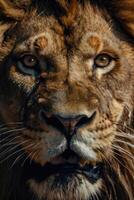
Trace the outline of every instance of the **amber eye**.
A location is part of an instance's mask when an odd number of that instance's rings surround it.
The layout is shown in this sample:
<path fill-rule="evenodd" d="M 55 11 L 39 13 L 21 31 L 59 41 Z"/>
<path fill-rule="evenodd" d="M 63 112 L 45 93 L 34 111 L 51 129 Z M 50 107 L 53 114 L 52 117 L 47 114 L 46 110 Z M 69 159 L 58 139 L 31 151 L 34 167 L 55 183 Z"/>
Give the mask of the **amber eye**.
<path fill-rule="evenodd" d="M 35 76 L 39 74 L 40 69 L 40 65 L 39 61 L 34 55 L 28 54 L 29 55 L 24 55 L 20 57 L 19 58 L 17 62 L 17 66 L 20 71 L 25 74 Z"/>
<path fill-rule="evenodd" d="M 97 67 L 102 68 L 106 67 L 111 63 L 112 59 L 112 57 L 110 55 L 106 54 L 101 54 L 97 55 L 94 61 L 94 66 Z"/>
<path fill-rule="evenodd" d="M 37 63 L 38 65 L 38 60 L 35 56 L 31 55 L 26 55 L 22 57 L 21 60 L 22 64 L 26 67 L 28 68 L 32 68 L 36 67 Z"/>

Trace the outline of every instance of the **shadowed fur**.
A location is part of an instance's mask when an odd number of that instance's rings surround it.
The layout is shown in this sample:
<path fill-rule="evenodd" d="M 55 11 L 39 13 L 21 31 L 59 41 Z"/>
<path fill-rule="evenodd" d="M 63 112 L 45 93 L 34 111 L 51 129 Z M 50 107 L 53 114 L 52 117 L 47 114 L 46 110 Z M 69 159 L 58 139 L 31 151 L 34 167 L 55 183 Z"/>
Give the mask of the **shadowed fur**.
<path fill-rule="evenodd" d="M 134 110 L 134 48 L 133 44 L 134 34 L 134 0 L 110 1 L 75 0 L 65 1 L 60 0 L 46 1 L 8 1 L 0 0 L 0 77 L 0 118 L 1 122 L 0 131 L 0 141 L 1 145 L 0 154 L 0 200 L 19 200 L 29 200 L 33 198 L 44 200 L 71 200 L 75 199 L 87 200 L 93 199 L 106 200 L 134 200 L 134 194 L 134 118 L 133 114 Z M 58 129 L 46 124 L 44 125 L 38 118 L 40 108 L 45 108 L 48 113 L 60 114 L 72 112 L 85 115 L 95 109 L 96 115 L 93 123 L 80 128 L 74 138 L 70 148 L 78 153 L 79 148 L 73 145 L 78 142 L 89 144 L 90 148 L 91 158 L 83 150 L 80 164 L 90 163 L 94 165 L 94 163 L 102 162 L 104 166 L 103 178 L 94 185 L 87 183 L 85 179 L 78 175 L 73 181 L 64 187 L 62 185 L 50 184 L 55 178 L 51 178 L 41 184 L 31 179 L 26 182 L 27 172 L 28 168 L 30 172 L 30 163 L 35 162 L 43 166 L 49 161 L 58 162 L 61 158 L 56 149 L 58 145 L 66 143 L 65 139 Z M 105 71 L 98 69 L 94 72 L 90 65 L 94 61 L 88 59 L 99 53 L 101 48 L 114 57 L 114 62 L 116 66 Z M 41 82 L 39 82 L 38 77 L 30 67 L 29 71 L 24 66 L 20 65 L 19 60 L 23 52 L 25 53 L 32 52 L 40 61 L 41 65 L 40 72 Z M 85 188 L 79 189 L 79 179 L 84 180 Z M 24 119 L 20 118 L 20 114 L 28 121 L 29 125 L 25 127 L 22 123 Z M 86 191 L 83 195 L 83 199 L 80 195 L 80 191 Z M 48 188 L 49 192 L 47 194 L 43 188 Z M 46 130 L 46 135 L 42 136 L 43 132 L 42 130 Z M 70 189 L 75 187 L 79 190 L 75 191 Z M 89 158 L 86 161 L 83 155 L 85 155 Z M 87 188 L 91 188 L 86 196 Z M 47 155 L 48 150 L 51 150 L 51 154 Z M 57 160 L 55 161 L 54 152 Z M 43 137 L 46 139 L 44 143 Z M 92 137 L 92 141 L 88 140 Z M 18 152 L 22 154 L 14 153 Z"/>

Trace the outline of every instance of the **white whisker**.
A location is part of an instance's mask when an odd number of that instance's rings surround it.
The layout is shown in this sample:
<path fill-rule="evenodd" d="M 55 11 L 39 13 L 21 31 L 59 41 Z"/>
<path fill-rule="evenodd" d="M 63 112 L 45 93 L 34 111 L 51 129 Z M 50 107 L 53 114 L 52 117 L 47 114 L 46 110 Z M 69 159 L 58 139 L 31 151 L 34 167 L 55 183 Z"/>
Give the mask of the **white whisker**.
<path fill-rule="evenodd" d="M 132 148 L 134 148 L 134 144 L 132 144 L 128 142 L 121 140 L 115 139 L 115 142 L 117 142 L 125 144 L 131 147 Z"/>
<path fill-rule="evenodd" d="M 2 136 L 6 134 L 8 134 L 14 132 L 25 130 L 27 128 L 22 127 L 24 128 L 17 128 L 19 129 L 15 128 L 17 129 L 12 129 L 2 133 L 0 133 L 0 136 Z"/>
<path fill-rule="evenodd" d="M 27 141 L 29 140 L 25 141 L 24 141 L 18 144 L 17 144 L 11 148 L 8 148 L 0 154 L 0 158 L 7 154 L 8 153 L 12 151 L 23 144 L 24 144 L 30 141 Z"/>
<path fill-rule="evenodd" d="M 27 155 L 26 159 L 24 160 L 21 166 L 24 166 L 25 163 L 28 158 L 30 158 L 30 164 L 32 162 L 33 156 L 34 158 L 37 153 L 37 147 L 39 146 L 39 142 L 38 144 L 34 144 L 33 148 L 36 147 L 35 151 L 30 153 L 31 154 Z"/>
<path fill-rule="evenodd" d="M 19 125 L 24 123 L 20 121 L 21 122 L 12 122 L 1 124 L 0 123 L 0 128 L 5 127 L 3 126 L 14 125 Z"/>
<path fill-rule="evenodd" d="M 1 147 L 7 146 L 15 143 L 10 143 L 18 138 L 22 138 L 21 135 L 19 135 L 19 133 L 18 134 L 16 134 L 16 136 L 13 135 L 11 135 L 7 137 L 0 141 L 0 143 L 2 143 L 5 142 L 8 139 L 8 142 L 6 142 L 5 144 L 2 144 L 2 146 Z M 11 138 L 11 139 L 10 138 Z M 13 139 L 12 139 L 13 138 Z M 9 139 L 10 139 L 10 140 Z"/>
<path fill-rule="evenodd" d="M 0 161 L 0 165 L 1 164 L 16 154 L 22 151 L 25 151 L 22 149 L 20 149 L 14 152 L 10 155 L 8 156 L 4 159 Z M 31 147 L 32 146 L 34 145 L 32 144 L 29 145 L 24 148 L 27 149 Z"/>
<path fill-rule="evenodd" d="M 113 156 L 112 154 L 113 159 L 117 161 L 122 167 L 126 169 L 131 173 L 132 173 L 130 169 L 125 166 L 114 154 L 118 155 L 116 156 L 121 156 L 124 160 L 123 156 L 120 155 L 115 152 L 114 152 Z"/>
<path fill-rule="evenodd" d="M 13 168 L 14 165 L 21 159 L 23 159 L 21 158 L 25 155 L 24 152 L 22 153 L 15 159 L 13 163 L 10 167 L 10 169 Z"/>
<path fill-rule="evenodd" d="M 121 152 L 133 159 L 134 159 L 134 156 L 133 158 L 131 153 L 130 155 L 130 153 L 119 146 L 114 145 L 112 146 L 116 151 Z"/>

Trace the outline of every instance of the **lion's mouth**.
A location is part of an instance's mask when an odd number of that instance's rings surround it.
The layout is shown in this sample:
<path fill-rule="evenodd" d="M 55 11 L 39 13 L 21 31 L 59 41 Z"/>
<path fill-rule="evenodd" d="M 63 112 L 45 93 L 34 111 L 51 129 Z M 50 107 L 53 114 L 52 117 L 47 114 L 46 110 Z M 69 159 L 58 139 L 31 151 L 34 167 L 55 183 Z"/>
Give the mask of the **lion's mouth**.
<path fill-rule="evenodd" d="M 44 180 L 50 176 L 52 176 L 57 175 L 62 177 L 64 176 L 68 177 L 66 176 L 75 175 L 73 176 L 80 174 L 82 175 L 89 180 L 89 182 L 93 184 L 97 182 L 97 180 L 101 178 L 103 173 L 103 164 L 99 163 L 94 166 L 90 164 L 88 166 L 88 164 L 84 166 L 80 166 L 79 164 L 74 164 L 68 163 L 56 164 L 48 163 L 44 166 L 42 167 L 41 165 L 34 162 L 33 161 L 29 167 L 30 167 L 29 171 L 27 168 L 28 174 L 28 178 L 33 179 L 40 183 L 41 182 L 46 181 Z"/>
<path fill-rule="evenodd" d="M 84 116 L 86 115 L 82 115 L 75 117 L 62 117 L 58 115 L 51 115 L 51 114 L 41 110 L 39 113 L 39 117 L 42 122 L 47 126 L 47 125 L 52 127 L 61 133 L 63 134 L 66 139 L 67 143 L 67 149 L 59 155 L 57 154 L 55 158 L 59 157 L 63 159 L 65 161 L 60 163 L 47 162 L 44 166 L 42 166 L 33 161 L 29 167 L 31 169 L 27 169 L 28 173 L 28 179 L 33 179 L 37 181 L 39 183 L 44 181 L 49 177 L 54 176 L 58 176 L 60 180 L 61 179 L 65 176 L 67 177 L 81 175 L 86 178 L 89 182 L 93 184 L 97 182 L 102 176 L 103 168 L 103 164 L 99 163 L 95 165 L 89 164 L 85 164 L 83 167 L 80 163 L 81 158 L 82 159 L 81 155 L 78 154 L 71 150 L 70 144 L 71 138 L 72 138 L 74 134 L 76 134 L 78 128 L 90 122 L 95 119 L 96 113 L 97 112 L 93 112 L 90 117 Z M 70 158 L 75 160 L 74 162 L 70 162 Z M 53 161 L 54 157 L 50 160 Z"/>

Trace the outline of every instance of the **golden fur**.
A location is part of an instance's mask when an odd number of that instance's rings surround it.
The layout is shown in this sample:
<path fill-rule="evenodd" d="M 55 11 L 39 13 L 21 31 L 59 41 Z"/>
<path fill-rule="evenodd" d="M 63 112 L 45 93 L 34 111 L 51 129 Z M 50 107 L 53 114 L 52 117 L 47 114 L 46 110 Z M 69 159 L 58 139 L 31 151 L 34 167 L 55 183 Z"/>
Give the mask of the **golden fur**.
<path fill-rule="evenodd" d="M 134 4 L 134 0 L 110 1 L 75 0 L 69 1 L 60 0 L 46 1 L 8 1 L 0 0 L 0 98 L 0 113 L 1 127 L 0 134 L 1 148 L 0 158 L 1 162 L 0 167 L 0 200 L 6 200 L 15 199 L 24 200 L 31 199 L 31 193 L 27 192 L 26 185 L 36 195 L 35 199 L 60 200 L 86 200 L 98 198 L 100 200 L 134 200 L 134 118 L 133 114 L 134 110 L 134 48 L 133 44 L 134 36 L 134 16 L 133 12 Z M 48 162 L 56 163 L 61 161 L 61 157 L 56 149 L 61 143 L 66 145 L 65 137 L 56 129 L 41 122 L 37 117 L 38 107 L 35 103 L 31 103 L 31 96 L 34 96 L 40 107 L 45 107 L 49 113 L 59 114 L 84 114 L 88 115 L 93 109 L 97 113 L 94 121 L 86 126 L 80 128 L 70 143 L 72 150 L 78 153 L 80 144 L 84 144 L 82 155 L 78 163 L 84 166 L 86 163 L 95 164 L 102 161 L 105 167 L 103 177 L 93 185 L 81 176 L 73 178 L 67 187 L 54 185 L 55 175 L 40 184 L 34 180 L 29 180 L 25 185 L 18 183 L 23 173 L 24 164 L 29 158 L 42 166 Z M 15 58 L 24 52 L 31 52 L 39 58 L 45 67 L 43 58 L 45 58 L 50 68 L 46 68 L 39 76 L 44 80 L 38 84 L 38 78 L 25 74 L 25 69 L 22 74 L 17 67 Z M 104 70 L 98 68 L 94 73 L 91 66 L 92 58 L 101 52 L 105 52 L 115 57 L 115 66 Z M 26 99 L 30 99 L 27 109 L 29 128 L 21 127 L 20 118 L 20 113 L 24 118 L 22 106 L 25 109 L 24 103 Z M 84 182 L 82 186 L 78 184 L 80 179 Z M 17 154 L 17 152 L 24 151 L 24 154 Z M 12 185 L 8 191 L 9 185 Z M 47 153 L 51 150 L 51 154 Z M 21 156 L 24 157 L 21 161 Z"/>

